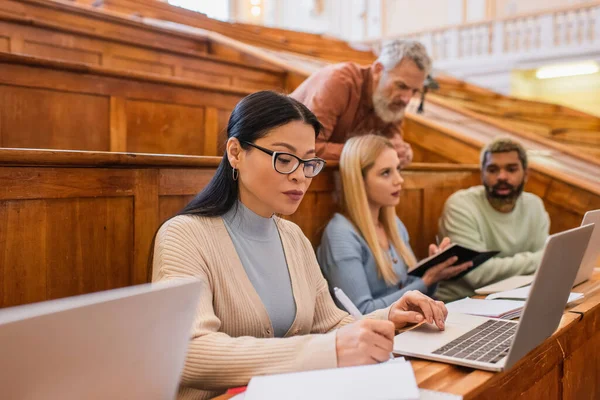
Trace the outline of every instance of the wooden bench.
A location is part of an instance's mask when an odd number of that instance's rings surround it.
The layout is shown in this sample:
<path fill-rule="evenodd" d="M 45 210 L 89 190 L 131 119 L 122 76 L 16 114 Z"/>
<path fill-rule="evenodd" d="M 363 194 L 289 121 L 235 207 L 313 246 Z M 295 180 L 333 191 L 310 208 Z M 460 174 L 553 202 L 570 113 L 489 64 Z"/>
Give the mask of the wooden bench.
<path fill-rule="evenodd" d="M 149 25 L 129 19 L 46 0 L 6 0 L 0 4 L 0 51 L 82 64 L 182 78 L 219 85 L 252 90 L 269 89 L 283 90 L 286 86 L 287 70 L 222 45 L 217 46 L 206 36 L 176 31 Z"/>
<path fill-rule="evenodd" d="M 254 28 L 246 24 L 233 24 L 208 18 L 203 14 L 177 7 L 164 2 L 149 0 L 99 0 L 91 3 L 97 8 L 114 11 L 129 15 L 166 20 L 197 27 L 220 33 L 243 42 L 277 50 L 288 51 L 337 62 L 346 61 L 355 61 L 367 64 L 372 62 L 375 58 L 374 53 L 361 51 L 354 49 L 344 42 L 339 40 L 330 40 L 322 36 L 308 34 L 302 39 L 298 39 L 304 34 L 297 32 L 289 33 L 289 31 L 258 27 Z M 78 3 L 90 4 L 88 0 L 78 1 Z"/>
<path fill-rule="evenodd" d="M 153 236 L 160 223 L 176 213 L 209 182 L 220 160 L 215 157 L 203 157 L 38 150 L 0 149 L 0 252 L 2 256 L 0 266 L 0 307 L 22 304 L 146 282 L 148 254 Z M 437 220 L 445 199 L 454 191 L 473 185 L 479 179 L 476 166 L 454 165 L 415 165 L 403 173 L 405 180 L 399 214 L 410 232 L 413 249 L 421 258 L 427 251 L 427 245 L 435 240 Z M 319 243 L 322 230 L 336 210 L 336 166 L 328 168 L 314 180 L 299 209 L 290 219 L 299 225 L 315 246 Z"/>
<path fill-rule="evenodd" d="M 476 86 L 447 77 L 439 77 L 440 89 L 432 93 L 428 97 L 429 101 L 448 107 L 452 107 L 464 110 L 468 113 L 502 128 L 515 132 L 529 132 L 565 145 L 580 153 L 587 153 L 595 157 L 600 156 L 600 118 L 564 106 L 509 97 L 480 88 Z"/>
<path fill-rule="evenodd" d="M 45 60 L 24 56 L 0 54 L 0 103 L 4 105 L 0 110 L 0 143 L 2 147 L 62 149 L 104 151 L 125 151 L 201 155 L 217 155 L 225 139 L 226 127 L 230 112 L 239 100 L 254 91 L 173 78 L 77 64 Z"/>

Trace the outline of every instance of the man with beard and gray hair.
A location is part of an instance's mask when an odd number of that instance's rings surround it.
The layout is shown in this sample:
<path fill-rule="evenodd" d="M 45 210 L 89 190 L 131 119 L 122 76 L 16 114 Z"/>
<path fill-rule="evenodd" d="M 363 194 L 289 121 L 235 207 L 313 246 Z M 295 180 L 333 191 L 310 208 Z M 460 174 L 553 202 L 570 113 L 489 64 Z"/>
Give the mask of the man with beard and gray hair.
<path fill-rule="evenodd" d="M 345 141 L 351 137 L 371 133 L 383 135 L 390 139 L 398 152 L 402 167 L 412 162 L 412 149 L 402 138 L 402 125 L 405 109 L 411 99 L 423 89 L 423 84 L 431 69 L 431 61 L 423 45 L 415 41 L 393 40 L 383 45 L 379 58 L 371 65 L 363 66 L 350 62 L 328 66 L 310 76 L 290 96 L 305 104 L 318 118 L 324 127 L 317 139 L 316 148 L 318 156 L 327 159 L 339 160 Z"/>
<path fill-rule="evenodd" d="M 550 221 L 542 200 L 536 195 L 523 191 L 528 175 L 528 162 L 526 152 L 522 145 L 508 138 L 497 138 L 485 147 L 481 153 L 482 185 L 458 191 L 448 198 L 439 222 L 439 230 L 441 234 L 450 238 L 452 242 L 477 250 L 497 250 L 501 253 L 458 280 L 441 282 L 434 296 L 443 301 L 451 301 L 474 295 L 476 289 L 516 275 L 532 275 L 540 264 L 544 245 L 549 233 Z"/>

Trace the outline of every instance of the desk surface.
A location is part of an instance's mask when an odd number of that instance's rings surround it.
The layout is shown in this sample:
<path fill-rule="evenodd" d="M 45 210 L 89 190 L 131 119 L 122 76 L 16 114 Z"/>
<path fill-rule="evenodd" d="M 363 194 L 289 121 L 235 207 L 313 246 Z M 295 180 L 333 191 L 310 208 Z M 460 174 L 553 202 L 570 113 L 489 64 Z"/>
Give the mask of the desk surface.
<path fill-rule="evenodd" d="M 508 371 L 499 373 L 494 373 L 440 363 L 415 359 L 410 359 L 419 387 L 463 396 L 465 400 L 494 398 L 503 399 L 567 399 L 571 400 L 600 398 L 600 311 L 600 272 L 597 268 L 592 279 L 576 287 L 572 291 L 585 293 L 584 298 L 572 304 L 566 309 L 556 332 Z M 222 395 L 214 400 L 225 400 L 234 396 Z"/>

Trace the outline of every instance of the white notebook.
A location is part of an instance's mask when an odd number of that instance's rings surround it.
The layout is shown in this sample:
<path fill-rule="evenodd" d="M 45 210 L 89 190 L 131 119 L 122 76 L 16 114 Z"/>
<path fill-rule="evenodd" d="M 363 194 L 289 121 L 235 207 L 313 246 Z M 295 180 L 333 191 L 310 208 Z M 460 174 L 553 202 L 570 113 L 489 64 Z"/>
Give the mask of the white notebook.
<path fill-rule="evenodd" d="M 419 400 L 462 400 L 463 396 L 434 391 L 425 389 L 419 389 Z M 230 399 L 232 400 L 245 400 L 245 393 L 241 393 Z"/>
<path fill-rule="evenodd" d="M 529 285 L 533 282 L 534 275 L 520 275 L 518 276 L 514 276 L 494 283 L 480 288 L 475 290 L 475 293 L 479 295 L 486 295 L 499 292 L 506 291 Z"/>
<path fill-rule="evenodd" d="M 526 286 L 521 288 L 490 294 L 485 298 L 489 300 L 501 299 L 522 300 L 526 300 L 530 292 L 531 286 Z M 583 293 L 571 292 L 568 299 L 567 303 L 571 303 L 584 297 Z"/>
<path fill-rule="evenodd" d="M 525 301 L 509 300 L 490 300 L 465 298 L 446 304 L 446 306 L 449 312 L 475 315 L 484 317 L 495 318 L 511 319 L 519 317 L 525 304 Z"/>
<path fill-rule="evenodd" d="M 292 400 L 328 400 L 332 399 L 359 400 L 367 399 L 372 400 L 418 400 L 420 396 L 413 370 L 410 363 L 401 361 L 392 361 L 374 365 L 320 370 L 252 377 L 244 396 L 244 400 L 279 400 L 283 399 Z"/>

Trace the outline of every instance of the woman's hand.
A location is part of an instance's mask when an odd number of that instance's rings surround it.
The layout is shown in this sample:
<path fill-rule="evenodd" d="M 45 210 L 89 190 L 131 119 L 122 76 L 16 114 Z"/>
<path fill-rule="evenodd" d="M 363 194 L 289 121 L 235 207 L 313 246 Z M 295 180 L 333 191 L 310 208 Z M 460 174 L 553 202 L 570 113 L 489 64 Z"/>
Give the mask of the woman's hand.
<path fill-rule="evenodd" d="M 445 330 L 445 322 L 448 312 L 446 307 L 443 302 L 434 300 L 418 291 L 408 291 L 401 298 L 392 305 L 389 314 L 388 319 L 393 322 L 396 328 L 401 328 L 410 323 L 419 323 L 425 320 L 430 324 L 435 323 L 440 330 Z"/>
<path fill-rule="evenodd" d="M 393 343 L 395 334 L 395 326 L 391 321 L 362 319 L 339 329 L 336 334 L 336 349 L 338 365 L 340 367 L 374 364 L 388 360 L 393 347 Z"/>
<path fill-rule="evenodd" d="M 422 278 L 426 286 L 431 286 L 440 281 L 449 279 L 470 268 L 473 264 L 472 262 L 468 262 L 454 266 L 452 265 L 459 259 L 456 257 L 451 257 L 451 258 L 431 268 L 424 274 Z M 444 250 L 452 244 L 449 238 L 445 237 L 440 244 L 439 247 L 434 244 L 429 245 L 429 255 L 432 256 Z"/>

